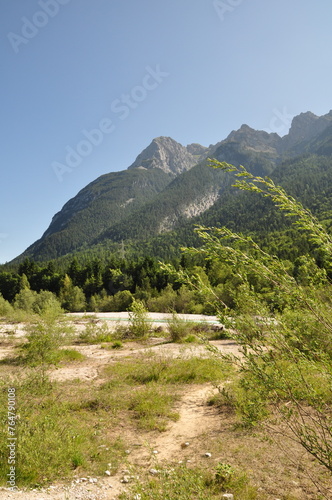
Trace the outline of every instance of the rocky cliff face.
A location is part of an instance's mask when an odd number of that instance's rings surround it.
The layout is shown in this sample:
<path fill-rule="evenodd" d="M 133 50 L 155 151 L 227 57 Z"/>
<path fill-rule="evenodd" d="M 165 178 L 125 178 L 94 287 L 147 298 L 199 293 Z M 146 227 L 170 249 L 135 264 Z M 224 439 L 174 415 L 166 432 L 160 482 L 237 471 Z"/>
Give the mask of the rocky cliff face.
<path fill-rule="evenodd" d="M 273 170 L 280 157 L 281 139 L 278 134 L 274 133 L 270 134 L 264 131 L 258 131 L 253 129 L 244 123 L 239 130 L 232 131 L 226 139 L 222 141 L 214 152 L 214 156 L 220 161 L 224 161 L 238 165 L 241 164 L 253 169 L 255 173 L 263 174 L 265 171 L 265 175 Z"/>
<path fill-rule="evenodd" d="M 288 134 L 282 138 L 282 150 L 285 151 L 290 150 L 297 146 L 297 150 L 304 141 L 310 141 L 325 130 L 328 126 L 332 124 L 332 110 L 329 113 L 320 117 L 311 112 L 302 113 L 294 117 Z"/>
<path fill-rule="evenodd" d="M 224 142 L 237 142 L 242 144 L 242 147 L 251 150 L 258 152 L 268 152 L 274 155 L 278 154 L 280 147 L 281 143 L 281 139 L 278 134 L 274 133 L 269 133 L 262 131 L 255 130 L 244 123 L 238 131 L 232 131 Z"/>
<path fill-rule="evenodd" d="M 133 164 L 128 168 L 143 168 L 147 169 L 158 168 L 171 175 L 175 176 L 183 172 L 188 170 L 197 163 L 196 151 L 199 151 L 199 156 L 205 148 L 199 145 L 195 148 L 192 147 L 188 149 L 169 137 L 159 137 L 152 140 L 150 145 L 139 154 Z"/>

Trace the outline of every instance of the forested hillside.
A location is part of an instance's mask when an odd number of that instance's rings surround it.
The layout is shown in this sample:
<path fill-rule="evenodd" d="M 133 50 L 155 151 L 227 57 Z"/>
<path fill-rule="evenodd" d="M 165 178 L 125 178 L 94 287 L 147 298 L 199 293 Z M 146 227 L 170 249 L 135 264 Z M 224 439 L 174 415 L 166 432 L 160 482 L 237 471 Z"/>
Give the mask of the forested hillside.
<path fill-rule="evenodd" d="M 257 175 L 272 175 L 280 169 L 283 183 L 287 183 L 286 176 L 290 178 L 289 184 L 293 184 L 291 170 L 298 172 L 302 155 L 317 155 L 329 158 L 332 139 L 331 112 L 320 117 L 308 112 L 294 118 L 288 134 L 281 138 L 277 134 L 254 130 L 247 125 L 242 125 L 239 130 L 232 131 L 226 139 L 208 147 L 192 144 L 185 147 L 168 137 L 158 137 L 141 153 L 127 170 L 107 174 L 100 177 L 80 191 L 77 195 L 66 203 L 60 212 L 55 215 L 49 227 L 38 241 L 32 245 L 14 261 L 20 263 L 27 257 L 40 261 L 44 261 L 78 253 L 92 254 L 118 251 L 122 252 L 123 243 L 131 255 L 161 255 L 155 246 L 161 246 L 163 256 L 171 257 L 173 250 L 167 247 L 166 242 L 170 242 L 175 251 L 177 246 L 191 239 L 189 221 L 195 223 L 198 217 L 213 218 L 216 224 L 226 222 L 247 226 L 248 213 L 239 216 L 239 208 L 232 201 L 235 192 L 230 187 L 229 177 L 226 173 L 212 170 L 207 166 L 209 156 L 236 165 L 243 164 L 251 172 Z M 274 228 L 277 222 L 265 221 L 263 216 L 261 229 Z M 254 212 L 243 201 L 243 211 Z M 319 173 L 313 190 L 322 180 Z M 250 230 L 254 230 L 255 215 Z M 172 233 L 164 238 L 165 233 Z M 307 170 L 304 175 L 310 175 Z"/>

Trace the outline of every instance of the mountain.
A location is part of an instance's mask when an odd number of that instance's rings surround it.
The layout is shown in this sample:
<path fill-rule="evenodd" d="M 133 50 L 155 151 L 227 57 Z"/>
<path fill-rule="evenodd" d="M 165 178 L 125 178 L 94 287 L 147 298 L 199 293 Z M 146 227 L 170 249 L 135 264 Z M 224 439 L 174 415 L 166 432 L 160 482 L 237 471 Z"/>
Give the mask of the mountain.
<path fill-rule="evenodd" d="M 231 187 L 231 177 L 223 172 L 207 166 L 207 158 L 212 157 L 237 165 L 242 164 L 256 175 L 277 175 L 283 169 L 288 172 L 286 176 L 291 177 L 294 164 L 294 171 L 299 169 L 301 155 L 324 157 L 329 165 L 332 148 L 332 110 L 326 115 L 319 117 L 310 112 L 302 113 L 293 119 L 289 133 L 281 138 L 278 134 L 255 130 L 245 124 L 230 133 L 226 139 L 208 147 L 197 144 L 191 144 L 185 147 L 169 137 L 156 137 L 148 147 L 141 152 L 127 170 L 105 174 L 86 186 L 55 215 L 45 233 L 20 256 L 15 261 L 28 257 L 38 260 L 48 260 L 100 245 L 110 245 L 121 242 L 147 242 L 152 239 L 167 239 L 167 233 L 189 234 L 195 221 L 213 220 L 215 224 L 225 222 L 237 221 L 236 226 L 240 228 L 239 211 L 235 208 L 240 196 Z M 246 220 L 250 217 L 257 222 L 257 214 L 264 218 L 262 212 L 243 203 L 249 214 L 244 214 L 242 220 Z M 282 181 L 286 183 L 285 176 L 281 175 Z M 310 168 L 305 175 L 310 177 Z"/>
<path fill-rule="evenodd" d="M 120 221 L 143 205 L 166 187 L 171 180 L 170 176 L 160 169 L 156 168 L 149 170 L 137 168 L 135 169 L 107 174 L 100 177 L 85 187 L 73 198 L 67 202 L 61 210 L 53 218 L 50 225 L 41 238 L 28 248 L 23 255 L 32 257 L 37 260 L 46 260 L 53 259 L 71 252 L 75 252 L 79 248 L 88 247 L 95 238 L 109 226 Z"/>
<path fill-rule="evenodd" d="M 290 130 L 288 134 L 282 138 L 282 150 L 291 154 L 300 154 L 306 149 L 306 143 L 318 136 L 327 128 L 332 124 L 332 109 L 329 113 L 320 117 L 310 112 L 303 113 L 293 118 Z"/>
<path fill-rule="evenodd" d="M 153 140 L 149 146 L 140 153 L 132 165 L 128 169 L 140 168 L 149 170 L 155 168 L 161 169 L 165 173 L 175 176 L 183 172 L 188 170 L 197 163 L 204 157 L 204 153 L 209 149 L 199 145 L 190 145 L 186 148 L 169 137 L 158 137 Z"/>

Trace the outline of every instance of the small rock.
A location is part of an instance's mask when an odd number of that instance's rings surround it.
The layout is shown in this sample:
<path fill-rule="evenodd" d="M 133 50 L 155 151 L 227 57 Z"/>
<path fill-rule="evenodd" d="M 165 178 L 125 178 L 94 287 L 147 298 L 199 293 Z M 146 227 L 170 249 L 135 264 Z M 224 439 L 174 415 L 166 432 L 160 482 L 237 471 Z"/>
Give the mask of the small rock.
<path fill-rule="evenodd" d="M 189 442 L 185 442 L 181 444 L 181 448 L 185 448 L 189 446 L 191 444 Z"/>
<path fill-rule="evenodd" d="M 224 494 L 222 497 L 223 500 L 234 500 L 234 495 L 232 494 Z"/>
<path fill-rule="evenodd" d="M 127 454 L 130 454 L 130 450 L 125 450 L 126 455 Z"/>
<path fill-rule="evenodd" d="M 152 468 L 152 469 L 149 470 L 150 474 L 154 475 L 158 474 L 158 470 Z"/>
<path fill-rule="evenodd" d="M 157 450 L 153 450 L 152 454 L 153 453 L 154 454 L 158 454 L 159 452 Z"/>
<path fill-rule="evenodd" d="M 208 458 L 211 458 L 212 454 L 208 452 L 207 453 L 206 452 L 204 456 Z"/>
<path fill-rule="evenodd" d="M 140 494 L 136 494 L 133 498 L 133 500 L 141 500 L 141 495 Z"/>
<path fill-rule="evenodd" d="M 83 482 L 87 481 L 87 478 L 84 477 L 79 480 Z"/>
<path fill-rule="evenodd" d="M 129 483 L 131 478 L 129 477 L 131 476 L 124 475 L 121 481 L 123 483 Z"/>
<path fill-rule="evenodd" d="M 105 473 L 108 477 L 109 476 L 111 475 L 111 472 L 108 470 L 106 470 Z"/>

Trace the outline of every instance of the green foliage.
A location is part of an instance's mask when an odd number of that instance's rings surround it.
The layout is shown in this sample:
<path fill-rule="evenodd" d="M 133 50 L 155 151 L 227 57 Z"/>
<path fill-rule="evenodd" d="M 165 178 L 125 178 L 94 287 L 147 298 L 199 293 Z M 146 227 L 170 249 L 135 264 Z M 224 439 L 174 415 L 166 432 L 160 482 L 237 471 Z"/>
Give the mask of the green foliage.
<path fill-rule="evenodd" d="M 167 419 L 177 420 L 179 415 L 172 410 L 172 406 L 176 399 L 176 395 L 171 393 L 159 385 L 152 383 L 138 391 L 134 391 L 130 400 L 129 408 L 133 413 L 134 418 L 138 420 L 139 428 L 149 430 L 157 430 L 162 431 L 166 430 Z"/>
<path fill-rule="evenodd" d="M 133 300 L 133 301 L 129 309 L 129 313 L 130 331 L 133 336 L 139 338 L 143 338 L 147 336 L 150 330 L 150 326 L 148 320 L 147 310 L 144 305 L 142 301 L 138 300 Z"/>
<path fill-rule="evenodd" d="M 11 305 L 8 301 L 4 299 L 2 295 L 0 293 L 0 316 L 9 316 L 12 314 L 13 310 L 12 306 Z"/>
<path fill-rule="evenodd" d="M 171 342 L 182 342 L 185 338 L 187 336 L 191 333 L 193 329 L 194 323 L 182 319 L 176 314 L 178 313 L 173 312 L 172 317 L 168 319 L 167 324 L 167 328 L 171 338 Z"/>
<path fill-rule="evenodd" d="M 57 322 L 55 318 L 51 316 L 47 316 L 34 323 L 28 325 L 27 332 L 27 341 L 22 347 L 22 352 L 25 362 L 31 366 L 41 366 L 46 368 L 47 366 L 56 362 L 58 358 L 58 349 L 67 341 L 68 341 L 72 333 L 72 329 L 63 323 Z"/>
<path fill-rule="evenodd" d="M 60 299 L 62 307 L 67 311 L 72 312 L 77 312 L 84 311 L 86 306 L 86 301 L 85 296 L 82 290 L 78 286 L 74 286 L 70 278 L 67 274 L 63 280 L 62 285 L 60 291 Z"/>
<path fill-rule="evenodd" d="M 210 382 L 217 383 L 227 378 L 232 372 L 232 368 L 227 364 L 221 364 L 218 359 L 210 358 L 191 357 L 186 359 L 175 359 L 165 356 L 159 356 L 152 353 L 148 353 L 136 359 L 130 363 L 119 362 L 113 367 L 105 370 L 114 386 L 121 384 L 125 381 L 130 384 L 147 384 L 157 382 L 162 385 L 167 384 L 185 384 Z"/>
<path fill-rule="evenodd" d="M 119 340 L 117 340 L 113 342 L 111 347 L 113 348 L 111 349 L 121 349 L 123 347 L 123 343 Z"/>
<path fill-rule="evenodd" d="M 231 478 L 234 476 L 235 471 L 233 467 L 230 464 L 224 463 L 219 462 L 216 467 L 215 478 L 217 483 L 222 485 L 223 487 L 227 486 L 227 483 L 229 483 Z"/>
<path fill-rule="evenodd" d="M 24 288 L 15 296 L 14 307 L 15 309 L 19 309 L 28 312 L 33 312 L 33 307 L 37 297 L 37 292 L 33 291 L 28 288 Z"/>
<path fill-rule="evenodd" d="M 113 339 L 113 335 L 110 331 L 106 323 L 105 322 L 97 323 L 94 319 L 86 324 L 84 331 L 80 332 L 79 339 L 80 341 L 86 343 L 95 344 L 103 342 L 111 342 Z"/>
<path fill-rule="evenodd" d="M 119 312 L 128 310 L 132 303 L 134 299 L 132 293 L 128 290 L 123 290 L 118 292 L 114 295 L 110 296 L 106 294 L 101 295 L 99 300 L 94 296 L 96 299 L 96 307 L 98 311 L 107 312 Z"/>
<path fill-rule="evenodd" d="M 33 312 L 39 315 L 44 316 L 51 315 L 58 316 L 63 313 L 59 300 L 57 298 L 51 291 L 44 291 L 39 292 L 35 298 L 32 308 Z"/>
<path fill-rule="evenodd" d="M 286 265 L 281 260 L 265 251 L 250 237 L 235 233 L 228 228 L 212 228 L 198 227 L 197 232 L 205 244 L 200 248 L 190 248 L 185 251 L 190 255 L 198 255 L 205 258 L 214 268 L 219 264 L 231 266 L 239 280 L 237 293 L 232 292 L 233 303 L 231 307 L 217 296 L 221 320 L 232 329 L 229 334 L 241 345 L 243 357 L 235 359 L 241 370 L 238 382 L 223 393 L 226 400 L 234 406 L 241 415 L 246 425 L 253 425 L 262 420 L 266 420 L 270 413 L 286 426 L 286 434 L 299 443 L 326 468 L 332 471 L 332 421 L 330 409 L 332 398 L 332 338 L 331 301 L 321 297 L 331 295 L 332 288 L 328 281 L 324 267 L 320 268 L 314 260 L 309 258 L 301 259 L 297 266 L 297 276 L 293 276 Z M 297 226 L 320 252 L 322 264 L 329 266 L 332 250 L 332 238 L 312 214 L 270 179 L 255 176 L 242 167 L 237 167 L 214 160 L 212 165 L 228 172 L 233 172 L 238 179 L 234 186 L 250 193 L 257 193 L 268 199 L 289 217 L 293 217 Z M 191 278 L 188 273 L 181 271 L 179 277 L 204 292 L 210 287 L 195 275 Z M 282 308 L 273 317 L 271 313 L 270 294 L 278 295 Z M 262 288 L 269 290 L 268 294 L 262 292 Z"/>

